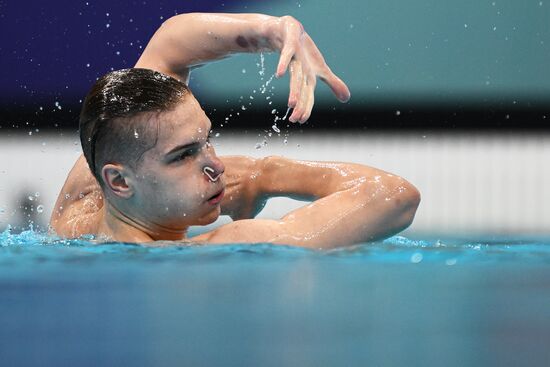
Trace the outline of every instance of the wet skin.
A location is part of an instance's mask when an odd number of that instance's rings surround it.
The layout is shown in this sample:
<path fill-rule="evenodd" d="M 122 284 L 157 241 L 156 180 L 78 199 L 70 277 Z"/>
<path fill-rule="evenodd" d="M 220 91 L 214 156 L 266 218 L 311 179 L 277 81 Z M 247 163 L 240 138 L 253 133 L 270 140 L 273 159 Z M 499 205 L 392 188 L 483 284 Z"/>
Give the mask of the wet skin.
<path fill-rule="evenodd" d="M 177 105 L 173 110 L 159 114 L 155 119 L 159 125 L 157 144 L 143 154 L 141 162 L 135 170 L 128 167 L 123 168 L 126 186 L 122 190 L 115 184 L 108 194 L 109 200 L 101 229 L 108 235 L 114 235 L 116 223 L 121 221 L 146 233 L 152 238 L 161 238 L 182 239 L 189 225 L 204 225 L 214 222 L 221 213 L 220 200 L 216 201 L 208 200 L 223 190 L 225 186 L 223 172 L 225 168 L 222 162 L 216 155 L 213 147 L 208 141 L 211 123 L 198 103 L 192 95 L 187 95 L 184 102 Z M 214 182 L 204 172 L 205 166 L 214 169 L 214 176 L 222 175 Z M 103 172 L 109 169 L 104 167 Z"/>

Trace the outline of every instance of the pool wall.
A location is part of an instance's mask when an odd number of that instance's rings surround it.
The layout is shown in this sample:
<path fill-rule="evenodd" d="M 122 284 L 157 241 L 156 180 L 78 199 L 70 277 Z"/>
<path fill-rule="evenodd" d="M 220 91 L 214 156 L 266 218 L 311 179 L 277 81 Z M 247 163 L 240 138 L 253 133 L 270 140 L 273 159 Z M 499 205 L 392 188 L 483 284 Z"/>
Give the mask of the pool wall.
<path fill-rule="evenodd" d="M 286 144 L 273 130 L 271 138 L 261 129 L 246 131 L 222 131 L 215 143 L 218 154 L 241 154 L 254 156 L 281 155 L 300 159 L 346 161 L 368 164 L 401 175 L 416 185 L 424 196 L 415 221 L 406 233 L 453 233 L 550 234 L 548 220 L 550 216 L 550 165 L 546 164 L 550 153 L 550 135 L 529 133 L 500 134 L 477 132 L 460 133 L 415 131 L 407 133 L 347 132 L 314 133 L 293 131 Z M 78 137 L 65 131 L 61 133 L 41 133 L 30 129 L 25 134 L 3 133 L 0 138 L 0 229 L 10 224 L 19 226 L 26 223 L 30 214 L 36 224 L 46 223 L 57 195 L 69 170 L 80 153 Z M 303 204 L 289 199 L 272 199 L 259 217 L 278 217 Z M 37 214 L 36 207 L 41 204 L 45 209 Z M 228 220 L 222 217 L 216 225 Z"/>

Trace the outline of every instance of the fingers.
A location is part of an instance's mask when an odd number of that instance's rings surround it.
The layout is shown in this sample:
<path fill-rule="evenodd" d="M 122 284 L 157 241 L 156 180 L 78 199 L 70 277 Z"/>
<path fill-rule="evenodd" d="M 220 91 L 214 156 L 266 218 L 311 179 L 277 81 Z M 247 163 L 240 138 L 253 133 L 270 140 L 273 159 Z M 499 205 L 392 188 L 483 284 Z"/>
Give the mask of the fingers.
<path fill-rule="evenodd" d="M 340 102 L 347 102 L 350 98 L 350 91 L 346 84 L 334 74 L 326 63 L 321 53 L 309 35 L 306 35 L 305 40 L 305 49 L 309 51 L 308 55 L 319 71 L 319 76 L 321 80 L 327 84 Z"/>
<path fill-rule="evenodd" d="M 297 60 L 292 60 L 290 64 L 290 90 L 288 103 L 288 107 L 293 108 L 294 109 L 300 98 L 302 88 L 303 78 L 303 71 L 301 62 Z"/>
<path fill-rule="evenodd" d="M 311 114 L 311 110 L 313 106 L 314 100 L 314 91 L 316 82 L 316 78 L 314 74 L 308 73 L 304 73 L 302 84 L 301 86 L 300 97 L 290 117 L 289 116 L 289 121 L 294 122 L 298 122 L 302 123 L 306 122 L 309 118 Z"/>
<path fill-rule="evenodd" d="M 285 74 L 293 55 L 294 55 L 295 51 L 295 50 L 292 44 L 288 43 L 283 47 L 277 68 L 275 76 L 278 78 L 283 76 Z"/>
<path fill-rule="evenodd" d="M 304 32 L 303 25 L 294 18 L 290 16 L 286 16 L 281 18 L 285 21 L 281 22 L 283 38 L 283 45 L 281 50 L 281 54 L 275 75 L 278 78 L 284 75 L 295 53 L 298 52 L 301 44 Z"/>
<path fill-rule="evenodd" d="M 314 99 L 315 79 L 312 86 L 307 85 L 310 89 L 308 92 L 308 99 L 305 108 L 304 113 L 300 119 L 299 121 L 300 123 L 304 123 L 308 120 L 311 115 L 312 110 L 314 103 Z"/>
<path fill-rule="evenodd" d="M 333 93 L 340 102 L 346 102 L 350 99 L 351 95 L 349 89 L 346 84 L 331 71 L 327 67 L 328 71 L 327 76 L 320 76 L 320 79 L 324 82 L 329 86 Z"/>

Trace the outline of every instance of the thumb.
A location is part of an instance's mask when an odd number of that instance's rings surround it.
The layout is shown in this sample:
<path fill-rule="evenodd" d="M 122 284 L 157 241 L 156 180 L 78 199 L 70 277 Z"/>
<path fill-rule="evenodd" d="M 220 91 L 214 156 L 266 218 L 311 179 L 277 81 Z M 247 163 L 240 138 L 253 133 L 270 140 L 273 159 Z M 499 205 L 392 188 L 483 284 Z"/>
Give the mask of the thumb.
<path fill-rule="evenodd" d="M 343 103 L 347 102 L 350 99 L 351 95 L 350 91 L 346 84 L 338 77 L 330 71 L 328 77 L 320 77 L 320 79 L 328 85 L 338 100 Z"/>

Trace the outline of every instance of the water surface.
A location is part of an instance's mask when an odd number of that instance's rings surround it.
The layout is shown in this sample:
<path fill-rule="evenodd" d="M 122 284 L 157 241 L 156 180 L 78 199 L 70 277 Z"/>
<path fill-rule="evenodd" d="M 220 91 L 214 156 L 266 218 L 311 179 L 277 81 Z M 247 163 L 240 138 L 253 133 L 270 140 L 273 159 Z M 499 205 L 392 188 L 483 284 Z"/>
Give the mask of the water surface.
<path fill-rule="evenodd" d="M 80 366 L 117 365 L 158 366 L 163 365 L 222 366 L 364 366 L 368 365 L 479 366 L 546 365 L 550 356 L 550 238 L 512 238 L 489 236 L 475 240 L 455 237 L 418 240 L 396 237 L 382 242 L 326 251 L 321 251 L 265 244 L 247 245 L 148 247 L 123 243 L 94 244 L 85 240 L 64 241 L 30 231 L 15 235 L 5 231 L 0 236 L 0 358 L 8 365 L 76 365 Z"/>

